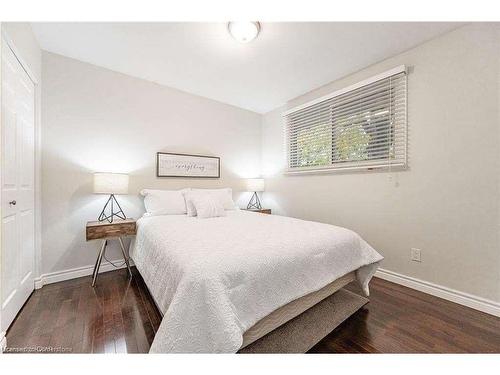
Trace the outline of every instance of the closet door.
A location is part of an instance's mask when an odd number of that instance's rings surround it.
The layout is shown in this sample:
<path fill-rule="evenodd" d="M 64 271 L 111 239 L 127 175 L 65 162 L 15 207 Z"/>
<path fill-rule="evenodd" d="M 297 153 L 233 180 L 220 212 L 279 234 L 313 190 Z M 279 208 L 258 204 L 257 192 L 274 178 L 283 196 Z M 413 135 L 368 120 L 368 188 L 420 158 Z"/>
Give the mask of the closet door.
<path fill-rule="evenodd" d="M 1 258 L 1 331 L 6 331 L 34 288 L 34 164 L 34 117 L 34 101 L 35 89 L 33 83 L 6 42 L 2 39 L 1 84 L 1 181 Z"/>

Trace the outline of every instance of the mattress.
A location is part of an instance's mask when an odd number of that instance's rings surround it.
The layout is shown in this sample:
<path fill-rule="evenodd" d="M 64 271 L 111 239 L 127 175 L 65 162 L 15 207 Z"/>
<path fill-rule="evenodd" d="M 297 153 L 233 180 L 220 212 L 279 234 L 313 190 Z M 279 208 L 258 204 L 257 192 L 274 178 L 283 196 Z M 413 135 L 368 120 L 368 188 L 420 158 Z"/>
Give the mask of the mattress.
<path fill-rule="evenodd" d="M 352 271 L 367 295 L 368 283 L 383 258 L 355 232 L 335 226 L 274 215 L 261 215 L 244 211 L 228 211 L 226 217 L 201 219 L 179 215 L 168 215 L 143 218 L 137 221 L 137 235 L 131 250 L 131 256 L 164 317 L 151 347 L 152 353 L 200 353 L 227 352 L 234 353 L 274 325 L 269 322 L 274 319 L 279 323 L 282 317 L 272 313 L 279 310 L 285 318 L 294 314 L 278 309 L 320 290 Z M 291 305 L 295 310 L 304 308 L 297 305 Z M 270 316 L 268 323 L 262 319 Z"/>

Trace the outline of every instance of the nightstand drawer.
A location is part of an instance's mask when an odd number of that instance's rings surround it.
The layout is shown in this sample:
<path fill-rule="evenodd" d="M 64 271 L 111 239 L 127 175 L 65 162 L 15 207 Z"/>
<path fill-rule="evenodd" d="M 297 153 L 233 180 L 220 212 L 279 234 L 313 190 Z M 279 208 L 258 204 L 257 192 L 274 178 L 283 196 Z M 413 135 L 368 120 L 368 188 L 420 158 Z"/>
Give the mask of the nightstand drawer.
<path fill-rule="evenodd" d="M 91 240 L 109 238 L 125 236 L 132 235 L 136 235 L 136 224 L 135 220 L 131 219 L 126 220 L 113 222 L 114 223 L 100 222 L 91 222 L 87 223 L 86 230 L 86 239 L 87 241 Z"/>

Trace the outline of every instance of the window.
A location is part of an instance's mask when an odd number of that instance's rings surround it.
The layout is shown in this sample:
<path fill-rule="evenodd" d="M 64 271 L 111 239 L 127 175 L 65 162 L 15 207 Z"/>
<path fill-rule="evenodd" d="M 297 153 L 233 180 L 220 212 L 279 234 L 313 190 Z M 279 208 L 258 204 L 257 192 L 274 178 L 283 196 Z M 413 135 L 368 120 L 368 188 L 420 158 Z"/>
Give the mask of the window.
<path fill-rule="evenodd" d="M 285 120 L 285 129 L 289 172 L 383 167 L 392 166 L 406 166 L 406 74 L 404 65 L 392 70 L 288 111 L 284 114 Z"/>

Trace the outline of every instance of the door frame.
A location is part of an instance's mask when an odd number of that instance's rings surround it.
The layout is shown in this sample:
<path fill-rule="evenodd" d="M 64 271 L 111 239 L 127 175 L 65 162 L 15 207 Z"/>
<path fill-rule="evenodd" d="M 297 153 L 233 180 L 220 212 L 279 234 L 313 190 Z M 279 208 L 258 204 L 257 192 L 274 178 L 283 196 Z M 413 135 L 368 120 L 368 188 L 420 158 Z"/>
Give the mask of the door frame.
<path fill-rule="evenodd" d="M 34 215 L 35 226 L 34 230 L 35 236 L 35 250 L 34 269 L 35 289 L 36 281 L 40 276 L 41 272 L 41 107 L 41 95 L 39 82 L 30 66 L 24 58 L 7 32 L 0 22 L 1 32 L 1 44 L 11 49 L 16 58 L 34 85 L 34 110 L 35 108 L 34 125 L 35 132 L 34 137 L 34 151 L 35 155 L 34 168 L 35 177 L 34 175 L 34 203 L 35 217 Z M 6 343 L 5 332 L 0 332 L 0 353 Z M 1 236 L 0 230 L 0 262 L 2 261 Z M 3 128 L 0 116 L 0 135 Z M 0 102 L 1 100 L 1 89 L 0 91 Z M 0 81 L 1 79 L 1 69 L 0 71 Z M 0 292 L 1 290 L 1 280 L 0 282 Z"/>

